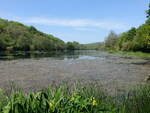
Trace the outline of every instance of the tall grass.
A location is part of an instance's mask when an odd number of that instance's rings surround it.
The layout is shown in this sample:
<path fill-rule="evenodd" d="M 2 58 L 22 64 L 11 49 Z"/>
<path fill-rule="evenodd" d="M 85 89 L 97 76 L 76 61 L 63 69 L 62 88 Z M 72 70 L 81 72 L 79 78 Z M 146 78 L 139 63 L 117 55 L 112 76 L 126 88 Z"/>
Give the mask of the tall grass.
<path fill-rule="evenodd" d="M 66 84 L 52 85 L 47 88 L 37 92 L 32 92 L 26 93 L 22 91 L 15 91 L 13 90 L 9 95 L 4 92 L 5 91 L 0 90 L 0 112 L 5 113 L 150 113 L 150 87 L 148 86 L 141 87 L 130 91 L 126 94 L 122 95 L 110 96 L 108 92 L 107 94 L 98 83 L 87 83 L 83 84 L 83 83 L 78 84 L 80 83 L 74 84 Z"/>
<path fill-rule="evenodd" d="M 132 57 L 134 57 L 146 59 L 150 59 L 150 53 L 139 52 L 129 51 L 118 51 L 112 50 L 108 50 L 108 53 L 115 54 L 120 54 Z"/>
<path fill-rule="evenodd" d="M 150 113 L 150 86 L 143 86 L 139 87 L 135 89 L 130 91 L 127 96 L 124 96 L 123 101 L 122 100 L 121 105 L 119 109 L 120 109 L 120 113 Z"/>

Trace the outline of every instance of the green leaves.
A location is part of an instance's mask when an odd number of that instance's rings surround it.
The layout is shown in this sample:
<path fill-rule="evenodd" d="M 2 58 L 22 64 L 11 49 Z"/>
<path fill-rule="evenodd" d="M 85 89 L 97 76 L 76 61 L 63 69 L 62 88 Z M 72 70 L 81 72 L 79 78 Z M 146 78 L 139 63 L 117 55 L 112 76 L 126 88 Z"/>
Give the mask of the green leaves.
<path fill-rule="evenodd" d="M 146 16 L 149 20 L 150 18 L 150 2 L 149 5 L 149 9 L 147 10 L 146 11 L 147 16 Z"/>
<path fill-rule="evenodd" d="M 132 90 L 123 95 L 118 96 L 118 94 L 115 98 L 113 97 L 106 97 L 104 93 L 101 92 L 103 91 L 97 91 L 101 89 L 99 89 L 94 86 L 93 86 L 93 90 L 91 89 L 92 87 L 86 86 L 84 86 L 85 91 L 81 88 L 77 88 L 72 90 L 73 91 L 67 92 L 68 91 L 69 91 L 66 86 L 59 86 L 55 87 L 50 87 L 36 93 L 32 93 L 25 94 L 21 92 L 13 92 L 9 97 L 5 96 L 4 92 L 0 89 L 0 112 L 3 113 L 149 113 L 150 109 L 149 107 L 150 105 L 150 87 L 148 86 L 142 86 L 137 89 Z M 98 98 L 99 95 L 103 96 L 103 98 Z M 93 91 L 97 95 L 93 96 Z"/>
<path fill-rule="evenodd" d="M 67 50 L 79 50 L 81 46 L 79 43 L 74 41 L 75 42 L 68 42 L 67 45 Z"/>
<path fill-rule="evenodd" d="M 25 51 L 36 50 L 43 51 L 60 50 L 64 50 L 65 48 L 65 43 L 61 40 L 51 35 L 46 34 L 39 31 L 34 27 L 33 26 L 29 27 L 17 22 L 0 19 L 0 50 L 20 50 Z"/>
<path fill-rule="evenodd" d="M 109 49 L 115 49 L 116 43 L 118 39 L 118 35 L 114 32 L 112 30 L 106 38 L 105 43 L 105 47 Z"/>
<path fill-rule="evenodd" d="M 114 35 L 116 34 L 112 32 L 110 33 L 105 41 L 105 47 L 112 50 L 116 50 L 131 51 L 135 51 L 150 52 L 150 5 L 149 3 L 149 8 L 146 12 L 147 14 L 147 18 L 148 18 L 145 23 L 145 24 L 142 25 L 137 28 L 132 28 L 126 32 L 122 33 L 121 34 L 117 36 L 118 35 Z"/>
<path fill-rule="evenodd" d="M 61 86 L 56 88 L 50 87 L 42 91 L 36 93 L 32 93 L 24 94 L 21 92 L 13 92 L 10 96 L 6 98 L 1 90 L 0 96 L 3 97 L 3 101 L 1 98 L 0 103 L 1 101 L 0 108 L 0 112 L 5 113 L 97 113 L 101 111 L 108 111 L 109 107 L 108 109 L 107 104 L 101 103 L 95 98 L 89 94 L 89 96 L 86 95 L 84 96 L 83 92 L 79 90 L 75 90 L 71 92 L 67 92 L 67 88 L 65 86 Z"/>

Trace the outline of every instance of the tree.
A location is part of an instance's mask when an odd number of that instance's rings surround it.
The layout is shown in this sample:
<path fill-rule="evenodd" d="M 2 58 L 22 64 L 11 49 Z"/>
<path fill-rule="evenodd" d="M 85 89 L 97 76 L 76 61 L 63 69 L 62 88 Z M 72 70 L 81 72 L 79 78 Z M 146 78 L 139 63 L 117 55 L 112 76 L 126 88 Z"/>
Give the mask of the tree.
<path fill-rule="evenodd" d="M 149 5 L 149 9 L 147 10 L 146 11 L 147 16 L 146 16 L 149 20 L 150 18 L 150 2 Z"/>
<path fill-rule="evenodd" d="M 29 32 L 31 32 L 33 34 L 37 33 L 38 31 L 34 26 L 30 26 L 29 28 Z"/>
<path fill-rule="evenodd" d="M 123 33 L 118 36 L 113 32 L 110 33 L 105 41 L 105 47 L 108 48 L 113 49 L 117 49 L 125 51 L 137 51 L 150 52 L 150 5 L 149 3 L 149 8 L 146 12 L 147 19 L 145 23 L 146 24 L 144 24 L 137 28 L 137 29 L 133 27 L 134 28 L 132 28 L 126 32 Z"/>
<path fill-rule="evenodd" d="M 72 42 L 67 42 L 67 48 L 66 46 L 67 50 L 78 50 L 83 46 L 78 43 L 79 42 L 74 41 Z"/>
<path fill-rule="evenodd" d="M 15 42 L 9 35 L 1 33 L 0 36 L 0 49 L 3 50 L 11 49 L 12 50 L 14 46 Z"/>
<path fill-rule="evenodd" d="M 36 27 L 31 26 L 29 27 L 22 24 L 18 22 L 3 20 L 5 19 L 0 19 L 0 50 L 20 50 L 24 51 L 35 50 L 47 51 L 54 50 L 60 50 L 65 49 L 65 45 L 66 46 L 64 42 L 58 38 L 57 38 L 52 35 L 48 35 L 50 34 L 43 33 L 35 28 Z"/>
<path fill-rule="evenodd" d="M 147 19 L 145 23 L 149 25 L 150 25 L 150 3 L 149 4 L 149 9 L 147 10 L 146 11 L 146 15 Z"/>
<path fill-rule="evenodd" d="M 110 49 L 114 49 L 118 38 L 118 35 L 114 32 L 112 30 L 106 38 L 105 43 L 105 47 Z"/>
<path fill-rule="evenodd" d="M 127 33 L 127 35 L 124 41 L 132 41 L 134 38 L 136 34 L 136 28 L 134 27 L 130 29 Z"/>
<path fill-rule="evenodd" d="M 134 39 L 136 35 L 136 28 L 132 27 L 134 28 L 132 28 L 128 31 L 121 34 L 118 39 L 117 44 L 119 50 L 128 50 L 126 51 L 132 50 L 133 45 L 132 42 Z"/>
<path fill-rule="evenodd" d="M 133 41 L 134 45 L 134 49 L 137 50 L 148 52 L 150 52 L 150 25 L 144 24 L 138 28 L 137 31 L 135 39 Z"/>

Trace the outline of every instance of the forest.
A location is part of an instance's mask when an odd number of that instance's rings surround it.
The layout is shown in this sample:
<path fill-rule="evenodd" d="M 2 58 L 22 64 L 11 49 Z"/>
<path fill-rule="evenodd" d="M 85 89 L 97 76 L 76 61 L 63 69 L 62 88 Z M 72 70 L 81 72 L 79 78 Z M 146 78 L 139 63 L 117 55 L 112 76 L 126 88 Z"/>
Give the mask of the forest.
<path fill-rule="evenodd" d="M 66 50 L 83 49 L 84 47 L 84 46 L 75 41 L 66 43 L 60 39 L 51 35 L 44 33 L 38 30 L 34 27 L 32 26 L 28 26 L 24 25 L 21 23 L 13 21 L 3 20 L 5 19 L 0 19 L 0 50 L 3 51 L 7 51 L 5 50 L 12 51 L 51 51 L 62 50 Z"/>
<path fill-rule="evenodd" d="M 135 51 L 150 52 L 150 5 L 149 3 L 149 8 L 146 12 L 147 16 L 146 14 L 147 19 L 143 25 L 141 25 L 137 28 L 134 27 L 127 31 L 120 34 L 119 35 L 112 31 L 109 34 L 106 38 L 105 43 L 105 48 L 108 49 L 114 50 L 129 51 Z"/>
<path fill-rule="evenodd" d="M 149 8 L 146 12 L 146 15 L 147 19 L 143 25 L 141 25 L 137 28 L 133 27 L 129 30 L 120 34 L 117 34 L 113 31 L 110 32 L 106 38 L 104 42 L 101 42 L 89 44 L 81 44 L 75 41 L 66 43 L 60 39 L 52 35 L 47 34 L 40 31 L 35 28 L 36 27 L 23 25 L 23 24 L 18 22 L 5 20 L 4 19 L 0 19 L 0 50 L 3 51 L 7 50 L 12 51 L 47 51 L 66 50 L 79 50 L 83 49 L 108 50 L 135 51 L 150 52 L 150 6 L 149 4 Z"/>

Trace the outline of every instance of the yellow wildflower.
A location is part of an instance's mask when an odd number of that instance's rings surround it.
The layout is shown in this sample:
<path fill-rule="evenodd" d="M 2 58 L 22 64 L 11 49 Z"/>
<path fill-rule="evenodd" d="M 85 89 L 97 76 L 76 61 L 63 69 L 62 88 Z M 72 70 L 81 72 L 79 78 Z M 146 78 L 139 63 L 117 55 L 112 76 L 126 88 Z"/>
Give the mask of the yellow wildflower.
<path fill-rule="evenodd" d="M 92 105 L 94 105 L 92 106 L 97 105 L 97 103 L 95 99 L 92 101 Z"/>
<path fill-rule="evenodd" d="M 71 97 L 70 101 L 74 101 L 76 99 L 73 97 Z"/>
<path fill-rule="evenodd" d="M 49 106 L 49 108 L 52 109 L 53 107 L 53 105 L 50 101 Z"/>
<path fill-rule="evenodd" d="M 93 107 L 95 105 L 97 105 L 97 102 L 95 98 L 93 97 L 90 99 L 92 102 Z"/>

